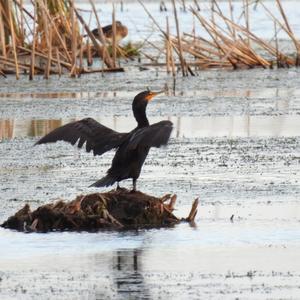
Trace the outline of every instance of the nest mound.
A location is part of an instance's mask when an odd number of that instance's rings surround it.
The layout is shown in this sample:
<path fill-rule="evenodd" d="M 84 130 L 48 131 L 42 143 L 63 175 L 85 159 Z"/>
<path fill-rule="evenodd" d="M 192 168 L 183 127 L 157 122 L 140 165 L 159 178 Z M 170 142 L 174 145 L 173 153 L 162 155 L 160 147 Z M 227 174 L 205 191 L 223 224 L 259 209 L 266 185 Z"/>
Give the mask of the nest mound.
<path fill-rule="evenodd" d="M 190 214 L 187 218 L 179 219 L 172 213 L 176 200 L 176 195 L 168 194 L 160 198 L 154 197 L 137 191 L 133 192 L 123 188 L 104 193 L 96 193 L 77 196 L 75 200 L 68 202 L 60 200 L 55 203 L 41 206 L 32 212 L 28 203 L 14 215 L 10 217 L 1 225 L 2 227 L 27 232 L 70 231 L 96 231 L 104 229 L 115 229 L 113 230 L 148 228 L 171 226 L 185 220 L 189 222 L 193 222 L 197 212 L 198 199 L 195 200 Z"/>

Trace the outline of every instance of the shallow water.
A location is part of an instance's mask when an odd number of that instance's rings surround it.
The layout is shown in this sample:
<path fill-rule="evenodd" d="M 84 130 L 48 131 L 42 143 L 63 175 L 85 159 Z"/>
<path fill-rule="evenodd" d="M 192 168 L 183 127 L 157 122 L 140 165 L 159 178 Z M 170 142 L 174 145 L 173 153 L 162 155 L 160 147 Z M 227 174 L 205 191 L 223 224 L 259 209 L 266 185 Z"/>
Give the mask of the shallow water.
<path fill-rule="evenodd" d="M 214 116 L 192 117 L 173 117 L 169 116 L 163 117 L 152 117 L 151 122 L 155 123 L 163 118 L 172 121 L 175 126 L 172 136 L 177 138 L 222 137 L 234 138 L 241 137 L 294 137 L 299 134 L 300 122 L 300 115 L 258 116 L 244 115 L 246 116 Z M 58 127 L 73 121 L 76 119 L 72 118 L 70 119 L 46 120 L 30 119 L 32 120 L 22 119 L 0 119 L 0 139 L 10 139 L 30 136 L 31 137 L 39 137 L 48 133 Z M 115 116 L 111 117 L 96 118 L 97 121 L 106 126 L 120 132 L 128 132 L 136 127 L 136 122 L 133 117 L 119 117 Z"/>
<path fill-rule="evenodd" d="M 157 27 L 152 22 L 140 4 L 134 0 L 123 1 L 123 13 L 121 10 L 121 2 L 116 0 L 116 19 L 119 20 L 128 27 L 129 34 L 126 40 L 140 42 L 146 39 L 156 41 L 161 38 L 161 34 Z M 250 28 L 258 37 L 262 37 L 266 39 L 271 39 L 274 35 L 274 27 L 273 20 L 268 15 L 261 5 L 257 5 L 255 10 L 252 4 L 249 10 Z M 170 31 L 171 34 L 176 34 L 176 30 L 171 1 L 165 0 L 167 11 L 162 13 L 159 9 L 159 5 L 161 1 L 143 1 L 149 12 L 164 31 L 166 27 L 166 17 L 169 17 Z M 188 33 L 192 33 L 195 26 L 195 34 L 200 35 L 205 38 L 211 38 L 197 20 L 193 18 L 191 14 L 183 11 L 180 0 L 177 4 L 178 15 L 181 32 Z M 294 0 L 282 1 L 284 10 L 288 18 L 289 23 L 296 37 L 300 35 L 300 28 L 299 21 L 300 13 L 296 8 L 299 3 Z M 108 1 L 99 0 L 96 4 L 101 25 L 111 24 L 112 16 L 112 4 Z M 245 27 L 245 21 L 242 16 L 243 6 L 243 1 L 233 1 L 233 16 L 237 23 Z M 199 1 L 202 11 L 199 13 L 206 18 L 211 18 L 211 1 Z M 263 2 L 269 10 L 280 20 L 282 19 L 276 5 L 271 1 Z M 228 1 L 218 1 L 220 9 L 225 16 L 230 17 Z M 88 1 L 77 0 L 78 7 L 87 10 L 92 10 Z M 278 30 L 278 38 L 282 38 L 287 39 L 287 34 L 282 30 Z M 194 1 L 185 1 L 187 9 L 191 7 L 195 8 Z M 88 22 L 89 18 L 89 12 L 81 11 L 82 15 Z M 94 16 L 91 21 L 91 28 L 98 27 Z M 218 22 L 223 29 L 227 26 L 222 22 Z"/>
<path fill-rule="evenodd" d="M 150 150 L 137 187 L 147 193 L 159 196 L 169 192 L 178 194 L 176 216 L 186 217 L 193 199 L 199 196 L 200 202 L 195 226 L 183 223 L 173 228 L 120 232 L 26 234 L 0 229 L 0 299 L 236 299 L 300 299 L 300 201 L 300 116 L 300 69 L 276 70 L 216 71 L 200 72 L 196 78 L 177 78 L 175 88 L 172 78 L 156 68 L 138 72 L 134 62 L 124 65 L 126 72 L 122 74 L 89 74 L 76 79 L 51 77 L 47 82 L 40 76 L 29 82 L 27 76 L 16 82 L 13 76 L 0 80 L 0 223 L 28 202 L 32 208 L 60 198 L 72 199 L 78 194 L 96 191 L 87 187 L 103 175 L 110 165 L 113 153 L 95 158 L 64 143 L 32 147 L 38 137 L 67 122 L 89 116 L 112 128 L 122 131 L 130 130 L 135 126 L 131 110 L 131 102 L 134 95 L 148 87 L 156 91 L 168 86 L 168 93 L 156 98 L 148 107 L 149 120 L 153 122 L 163 119 L 171 119 L 175 127 L 170 144 L 166 148 Z M 125 10 L 122 14 L 117 3 L 117 18 L 130 27 L 127 40 L 138 41 L 150 35 L 151 40 L 156 41 L 161 37 L 138 4 L 125 0 Z M 273 26 L 258 7 L 257 11 L 251 10 L 251 27 L 260 37 L 269 38 L 273 36 Z M 298 1 L 286 1 L 284 5 L 291 25 L 296 35 L 300 36 Z M 165 18 L 169 14 L 172 32 L 174 27 L 170 4 L 166 13 L 159 13 L 158 1 L 148 2 L 147 7 L 164 28 Z M 102 25 L 111 23 L 111 4 L 98 4 Z M 187 13 L 179 11 L 182 31 L 191 32 L 192 24 Z M 225 0 L 220 4 L 223 11 L 229 10 Z M 240 4 L 235 4 L 234 14 L 239 15 Z M 124 181 L 123 186 L 130 187 L 131 181 Z M 196 25 L 196 34 L 204 30 Z M 88 8 L 87 3 L 80 3 L 81 8 Z M 286 38 L 281 30 L 279 38 Z"/>
<path fill-rule="evenodd" d="M 32 147 L 37 137 L 60 125 L 75 119 L 91 116 L 106 125 L 121 131 L 129 130 L 135 126 L 131 111 L 131 102 L 134 95 L 148 86 L 158 90 L 166 84 L 170 86 L 170 93 L 157 98 L 147 107 L 151 123 L 168 117 L 173 121 L 175 128 L 170 144 L 165 148 L 151 150 L 138 183 L 141 190 L 158 196 L 168 192 L 177 193 L 178 199 L 176 215 L 184 217 L 188 214 L 192 200 L 200 196 L 200 205 L 195 228 L 184 223 L 169 229 L 123 232 L 26 234 L 0 229 L 0 299 L 35 299 L 39 298 L 72 299 L 164 299 L 207 298 L 280 299 L 289 296 L 292 300 L 300 297 L 299 233 L 300 209 L 299 195 L 300 155 L 299 113 L 300 109 L 299 71 L 295 69 L 275 71 L 258 70 L 231 72 L 204 71 L 197 78 L 177 79 L 175 94 L 171 93 L 173 81 L 164 74 L 151 69 L 137 74 L 129 69 L 125 74 L 98 76 L 94 74 L 76 80 L 64 77 L 57 81 L 36 80 L 30 83 L 25 78 L 17 82 L 11 77 L 0 81 L 0 200 L 2 204 L 0 223 L 28 202 L 33 208 L 58 198 L 73 199 L 77 194 L 95 191 L 87 187 L 104 174 L 110 164 L 113 152 L 97 158 L 64 143 Z M 123 186 L 130 187 L 131 181 L 124 181 Z"/>
<path fill-rule="evenodd" d="M 154 69 L 141 72 L 129 67 L 124 74 L 106 74 L 103 78 L 98 73 L 72 80 L 65 78 L 60 79 L 53 77 L 48 81 L 38 78 L 32 83 L 25 76 L 16 86 L 14 76 L 0 81 L 0 119 L 7 119 L 15 118 L 22 119 L 51 119 L 92 117 L 99 118 L 110 116 L 132 116 L 131 107 L 131 100 L 138 91 L 144 90 L 148 87 L 154 90 L 162 90 L 166 85 L 169 89 L 169 96 L 163 95 L 154 100 L 155 105 L 149 105 L 148 110 L 149 116 L 206 116 L 281 115 L 295 115 L 300 113 L 299 97 L 300 73 L 299 69 L 279 70 L 275 72 L 271 70 L 253 70 L 232 72 L 228 71 L 210 71 L 200 72 L 196 78 L 177 78 L 175 88 L 175 95 L 173 95 L 173 79 L 162 72 L 158 72 Z"/>

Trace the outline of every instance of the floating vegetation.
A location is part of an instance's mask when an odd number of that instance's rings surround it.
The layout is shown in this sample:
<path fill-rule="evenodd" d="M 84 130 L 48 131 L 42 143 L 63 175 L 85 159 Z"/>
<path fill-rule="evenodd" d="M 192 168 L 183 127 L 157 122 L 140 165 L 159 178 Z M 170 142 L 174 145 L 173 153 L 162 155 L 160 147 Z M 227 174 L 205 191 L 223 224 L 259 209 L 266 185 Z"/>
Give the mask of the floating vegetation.
<path fill-rule="evenodd" d="M 13 216 L 12 216 L 0 226 L 5 228 L 14 229 L 19 231 L 32 232 L 66 231 L 96 231 L 106 229 L 121 230 L 147 228 L 156 228 L 175 225 L 182 221 L 193 222 L 197 213 L 198 199 L 194 201 L 190 214 L 187 218 L 177 218 L 173 213 L 177 196 L 168 194 L 160 198 L 158 198 L 139 192 L 133 192 L 123 188 L 119 189 L 104 193 L 96 193 L 83 196 L 79 196 L 74 200 L 69 202 L 65 202 L 61 200 L 54 203 L 41 206 L 32 212 L 28 204 L 27 204 Z"/>

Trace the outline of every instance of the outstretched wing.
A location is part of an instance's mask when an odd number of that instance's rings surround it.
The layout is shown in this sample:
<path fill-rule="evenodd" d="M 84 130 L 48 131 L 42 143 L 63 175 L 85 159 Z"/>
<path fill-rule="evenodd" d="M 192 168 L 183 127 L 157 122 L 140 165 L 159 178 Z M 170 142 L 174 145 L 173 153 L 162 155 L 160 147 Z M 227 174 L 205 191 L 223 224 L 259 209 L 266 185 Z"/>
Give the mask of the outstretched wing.
<path fill-rule="evenodd" d="M 79 139 L 78 146 L 80 149 L 86 142 L 86 151 L 89 152 L 93 150 L 94 155 L 100 155 L 107 151 L 120 146 L 124 139 L 127 133 L 119 133 L 99 123 L 95 120 L 91 118 L 86 118 L 79 121 L 72 122 L 58 128 L 52 131 L 40 139 L 35 145 L 39 144 L 50 143 L 54 143 L 58 141 L 65 141 L 75 145 Z"/>
<path fill-rule="evenodd" d="M 159 147 L 167 144 L 173 128 L 173 123 L 169 121 L 161 121 L 157 123 L 155 123 L 147 127 L 141 128 L 135 131 L 131 136 L 129 141 L 127 145 L 127 149 L 129 150 L 134 149 L 140 146 L 143 147 Z"/>

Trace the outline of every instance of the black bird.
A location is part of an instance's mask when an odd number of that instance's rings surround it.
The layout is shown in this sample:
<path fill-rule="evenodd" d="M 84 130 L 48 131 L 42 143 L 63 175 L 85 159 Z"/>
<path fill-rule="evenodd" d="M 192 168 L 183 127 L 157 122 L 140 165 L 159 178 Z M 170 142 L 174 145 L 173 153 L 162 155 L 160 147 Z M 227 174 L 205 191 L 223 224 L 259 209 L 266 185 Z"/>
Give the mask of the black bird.
<path fill-rule="evenodd" d="M 158 92 L 144 91 L 135 96 L 132 105 L 133 114 L 137 122 L 137 127 L 128 133 L 119 133 L 99 123 L 95 120 L 91 118 L 87 118 L 77 121 L 69 123 L 54 130 L 43 137 L 35 144 L 53 143 L 60 140 L 68 142 L 74 145 L 78 142 L 77 147 L 82 148 L 84 144 L 87 152 L 93 151 L 94 155 L 100 155 L 112 149 L 117 149 L 110 168 L 105 176 L 90 186 L 98 187 L 109 186 L 117 182 L 117 187 L 119 187 L 119 182 L 125 179 L 132 178 L 133 182 L 133 190 L 136 191 L 136 182 L 140 175 L 141 169 L 148 154 L 151 147 L 159 147 L 167 144 L 173 127 L 172 122 L 165 120 L 150 125 L 146 115 L 146 109 L 147 105 L 152 98 L 163 92 Z"/>

